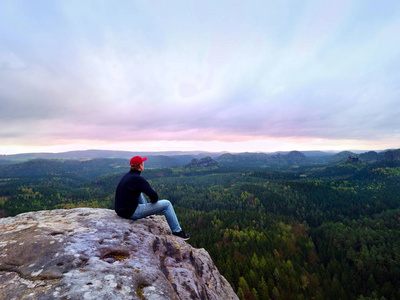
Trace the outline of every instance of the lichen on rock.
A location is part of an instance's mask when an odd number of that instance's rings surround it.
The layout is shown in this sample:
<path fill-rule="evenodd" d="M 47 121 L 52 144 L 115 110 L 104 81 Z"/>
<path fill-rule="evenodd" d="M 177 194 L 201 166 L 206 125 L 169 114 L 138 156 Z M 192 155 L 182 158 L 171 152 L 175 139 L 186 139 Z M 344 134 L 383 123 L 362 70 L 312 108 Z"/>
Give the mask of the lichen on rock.
<path fill-rule="evenodd" d="M 179 238 L 172 235 L 163 216 L 153 216 L 136 221 L 123 219 L 117 216 L 114 211 L 106 209 L 79 208 L 68 210 L 52 210 L 26 213 L 13 217 L 0 219 L 0 299 L 238 299 L 230 285 L 218 271 L 205 249 L 197 249 Z"/>

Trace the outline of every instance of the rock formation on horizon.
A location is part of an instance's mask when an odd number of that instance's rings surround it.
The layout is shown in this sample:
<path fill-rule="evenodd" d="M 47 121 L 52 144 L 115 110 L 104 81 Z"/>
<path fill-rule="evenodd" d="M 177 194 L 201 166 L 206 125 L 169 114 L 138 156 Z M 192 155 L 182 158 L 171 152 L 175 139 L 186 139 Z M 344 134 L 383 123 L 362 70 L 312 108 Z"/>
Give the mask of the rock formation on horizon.
<path fill-rule="evenodd" d="M 184 241 L 172 235 L 163 216 L 153 216 L 136 221 L 123 219 L 117 216 L 114 211 L 105 209 L 79 208 L 68 210 L 54 210 L 24 213 L 14 217 L 0 219 L 0 299 L 159 299 L 238 299 L 231 286 L 219 272 L 207 252 L 203 249 L 194 248 Z"/>
<path fill-rule="evenodd" d="M 186 168 L 197 168 L 202 167 L 209 168 L 218 167 L 218 163 L 209 156 L 208 156 L 199 160 L 194 158 L 195 159 L 192 159 L 190 163 L 186 165 Z"/>

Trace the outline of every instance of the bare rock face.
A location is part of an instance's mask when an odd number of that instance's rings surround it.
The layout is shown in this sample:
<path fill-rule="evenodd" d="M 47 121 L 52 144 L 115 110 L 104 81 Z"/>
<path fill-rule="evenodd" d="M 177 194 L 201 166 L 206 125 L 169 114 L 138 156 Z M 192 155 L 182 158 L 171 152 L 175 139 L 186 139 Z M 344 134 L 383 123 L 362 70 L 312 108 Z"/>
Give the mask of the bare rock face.
<path fill-rule="evenodd" d="M 0 219 L 0 299 L 142 299 L 238 299 L 228 282 L 221 276 L 207 252 L 203 249 L 195 249 L 179 238 L 172 235 L 163 216 L 154 216 L 135 221 L 119 218 L 113 210 L 103 209 L 80 208 L 69 210 L 56 210 L 25 213 L 14 217 Z"/>

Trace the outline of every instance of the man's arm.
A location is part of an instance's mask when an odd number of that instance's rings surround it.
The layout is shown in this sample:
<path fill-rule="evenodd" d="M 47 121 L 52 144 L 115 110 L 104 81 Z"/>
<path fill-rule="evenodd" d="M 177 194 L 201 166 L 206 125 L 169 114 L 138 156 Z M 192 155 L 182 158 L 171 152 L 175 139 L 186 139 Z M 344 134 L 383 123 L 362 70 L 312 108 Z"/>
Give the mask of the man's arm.
<path fill-rule="evenodd" d="M 145 179 L 143 179 L 142 190 L 143 193 L 147 195 L 152 203 L 155 203 L 159 200 L 157 192 L 155 191 Z"/>

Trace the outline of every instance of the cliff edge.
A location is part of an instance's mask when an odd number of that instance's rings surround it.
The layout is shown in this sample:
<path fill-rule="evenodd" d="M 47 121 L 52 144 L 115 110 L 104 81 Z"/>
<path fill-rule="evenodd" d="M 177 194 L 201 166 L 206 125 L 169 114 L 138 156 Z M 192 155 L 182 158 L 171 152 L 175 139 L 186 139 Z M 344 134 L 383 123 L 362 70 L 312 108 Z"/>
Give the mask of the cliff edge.
<path fill-rule="evenodd" d="M 172 235 L 163 216 L 153 216 L 136 221 L 123 219 L 117 216 L 114 211 L 105 209 L 79 208 L 68 210 L 52 210 L 26 213 L 13 217 L 0 219 L 0 299 L 150 299 L 238 299 L 228 282 L 219 272 L 207 252 L 203 249 L 194 248 L 184 241 Z"/>

